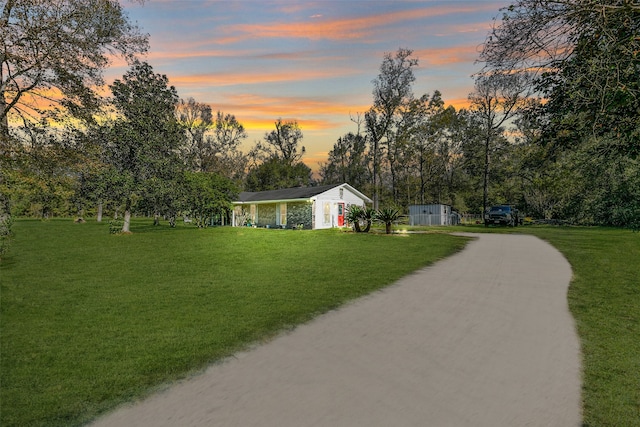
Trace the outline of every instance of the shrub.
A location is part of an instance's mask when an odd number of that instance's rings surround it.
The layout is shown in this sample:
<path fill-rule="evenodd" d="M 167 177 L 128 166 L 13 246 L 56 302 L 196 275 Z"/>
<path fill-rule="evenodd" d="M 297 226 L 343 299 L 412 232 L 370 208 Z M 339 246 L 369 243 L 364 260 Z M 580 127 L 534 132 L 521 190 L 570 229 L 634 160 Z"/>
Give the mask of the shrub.
<path fill-rule="evenodd" d="M 122 232 L 122 228 L 124 224 L 122 220 L 115 219 L 109 222 L 109 233 L 112 234 L 118 234 Z"/>
<path fill-rule="evenodd" d="M 385 224 L 385 228 L 386 234 L 391 234 L 391 227 L 393 222 L 398 220 L 400 216 L 400 213 L 398 209 L 388 207 L 380 209 L 375 212 L 374 217 L 376 220 L 381 222 Z"/>

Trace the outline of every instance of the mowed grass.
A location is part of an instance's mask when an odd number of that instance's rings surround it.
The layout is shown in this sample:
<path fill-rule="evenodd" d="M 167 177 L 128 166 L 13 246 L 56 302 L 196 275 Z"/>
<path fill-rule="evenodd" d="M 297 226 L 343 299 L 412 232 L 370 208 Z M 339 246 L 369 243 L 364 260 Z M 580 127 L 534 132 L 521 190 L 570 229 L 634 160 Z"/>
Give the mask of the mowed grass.
<path fill-rule="evenodd" d="M 527 231 L 548 241 L 564 254 L 572 266 L 574 275 L 569 291 L 569 307 L 575 319 L 581 342 L 583 357 L 583 427 L 619 426 L 640 427 L 640 234 L 626 230 L 599 228 L 550 228 L 524 227 Z"/>
<path fill-rule="evenodd" d="M 359 296 L 374 291 L 419 268 L 460 250 L 467 240 L 443 234 L 391 236 L 347 233 L 334 230 L 314 231 L 219 228 L 201 230 L 184 226 L 174 229 L 152 226 L 150 221 L 140 219 L 132 225 L 133 235 L 108 235 L 108 224 L 76 224 L 69 220 L 36 221 L 23 219 L 14 224 L 15 237 L 9 252 L 0 265 L 1 389 L 0 426 L 78 426 L 123 402 L 141 396 L 194 373 L 212 363 Z"/>
<path fill-rule="evenodd" d="M 583 357 L 583 427 L 640 427 L 640 234 L 629 230 L 595 227 L 569 227 L 529 226 L 513 228 L 499 227 L 451 227 L 446 230 L 500 233 L 525 233 L 535 235 L 549 242 L 564 255 L 572 266 L 573 276 L 568 295 L 568 306 L 575 320 Z"/>

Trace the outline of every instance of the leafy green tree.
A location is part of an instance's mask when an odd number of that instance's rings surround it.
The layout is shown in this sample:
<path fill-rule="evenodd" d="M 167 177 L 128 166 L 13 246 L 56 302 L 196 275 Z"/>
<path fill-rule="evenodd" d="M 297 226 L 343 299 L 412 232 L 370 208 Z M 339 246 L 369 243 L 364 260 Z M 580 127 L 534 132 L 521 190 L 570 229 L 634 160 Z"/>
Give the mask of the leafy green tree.
<path fill-rule="evenodd" d="M 309 186 L 312 182 L 311 169 L 303 163 L 299 162 L 292 164 L 287 160 L 276 157 L 271 157 L 258 166 L 251 169 L 248 174 L 246 179 L 245 186 L 245 191 L 262 191 L 303 186 Z"/>
<path fill-rule="evenodd" d="M 231 211 L 231 201 L 237 194 L 237 190 L 232 181 L 225 177 L 214 173 L 198 172 L 192 172 L 186 171 L 184 177 L 184 186 L 182 190 L 183 195 L 182 204 L 182 208 L 185 212 L 189 212 L 198 227 L 202 228 L 208 226 L 208 219 L 215 215 L 220 215 L 227 216 Z"/>
<path fill-rule="evenodd" d="M 466 139 L 462 132 L 463 126 L 463 117 L 451 106 L 445 107 L 445 103 L 440 92 L 436 89 L 431 97 L 424 95 L 421 100 L 421 110 L 415 127 L 410 134 L 410 144 L 406 156 L 408 160 L 407 166 L 410 179 L 398 187 L 407 189 L 407 194 L 402 197 L 396 199 L 396 205 L 401 205 L 406 200 L 406 204 L 417 203 L 423 204 L 430 202 L 454 204 L 457 190 L 461 176 L 461 154 L 462 142 Z"/>
<path fill-rule="evenodd" d="M 183 148 L 182 155 L 186 165 L 193 171 L 204 172 L 214 172 L 225 175 L 229 178 L 239 182 L 243 180 L 248 161 L 246 156 L 239 148 L 240 144 L 246 139 L 248 135 L 244 127 L 233 114 L 228 114 L 218 111 L 214 117 L 211 107 L 206 104 L 197 102 L 192 97 L 187 100 L 180 100 L 176 110 L 178 120 L 185 130 L 187 137 L 187 142 Z"/>
<path fill-rule="evenodd" d="M 403 194 L 409 184 L 409 180 L 413 172 L 412 164 L 415 156 L 414 138 L 427 117 L 427 105 L 428 95 L 424 95 L 418 99 L 414 99 L 411 95 L 398 110 L 396 120 L 388 129 L 383 145 L 386 156 L 385 163 L 388 169 L 391 195 L 394 204 L 400 204 L 402 200 L 410 198 L 409 194 Z"/>
<path fill-rule="evenodd" d="M 183 142 L 184 134 L 175 116 L 175 107 L 178 102 L 178 98 L 175 88 L 168 85 L 168 78 L 164 75 L 156 74 L 148 63 L 136 61 L 122 79 L 117 79 L 110 87 L 113 94 L 113 102 L 119 115 L 110 126 L 110 133 L 105 150 L 105 155 L 116 174 L 124 200 L 124 217 L 123 232 L 129 232 L 131 211 L 134 204 L 145 196 L 145 189 L 149 192 L 149 186 L 153 186 L 159 191 L 163 190 L 159 182 L 169 183 L 175 179 L 181 169 L 178 151 Z"/>
<path fill-rule="evenodd" d="M 418 60 L 411 57 L 413 50 L 401 48 L 395 54 L 385 53 L 380 69 L 380 73 L 377 78 L 373 80 L 373 105 L 365 114 L 366 129 L 371 146 L 372 166 L 372 173 L 374 192 L 373 196 L 374 208 L 378 208 L 380 194 L 378 188 L 380 177 L 381 151 L 381 144 L 393 144 L 395 140 L 389 140 L 390 132 L 400 119 L 400 113 L 410 105 L 414 99 L 412 85 L 415 81 L 415 76 L 413 70 L 418 64 Z"/>
<path fill-rule="evenodd" d="M 74 193 L 75 179 L 79 164 L 83 163 L 80 153 L 76 150 L 70 135 L 65 133 L 37 125 L 30 124 L 24 128 L 25 134 L 24 139 L 17 142 L 13 149 L 10 159 L 3 163 L 3 178 L 7 185 L 7 195 L 10 201 L 12 214 L 45 218 L 58 215 L 70 215 L 75 214 L 71 198 Z"/>
<path fill-rule="evenodd" d="M 338 139 L 329 153 L 327 162 L 321 165 L 320 170 L 321 181 L 325 184 L 333 184 L 348 183 L 356 188 L 362 189 L 366 187 L 369 179 L 368 160 L 366 154 L 367 142 L 366 137 L 358 134 L 348 133 Z"/>
<path fill-rule="evenodd" d="M 265 160 L 272 158 L 277 158 L 292 165 L 297 162 L 300 162 L 305 152 L 305 147 L 300 145 L 303 138 L 303 133 L 296 121 L 289 121 L 283 122 L 281 118 L 275 122 L 275 130 L 265 133 L 263 141 L 257 143 L 250 154 L 253 158 Z"/>
<path fill-rule="evenodd" d="M 541 136 L 538 140 L 545 155 L 545 167 L 552 165 L 552 170 L 563 169 L 571 174 L 570 192 L 554 210 L 558 214 L 579 222 L 615 225 L 631 225 L 640 221 L 640 206 L 637 189 L 637 161 L 640 150 L 640 120 L 637 112 L 640 108 L 640 6 L 636 1 L 617 1 L 519 0 L 503 10 L 502 19 L 489 35 L 481 56 L 488 70 L 502 74 L 533 73 L 537 78 L 530 84 L 547 101 L 539 111 Z"/>
<path fill-rule="evenodd" d="M 196 171 L 205 171 L 208 160 L 214 155 L 214 151 L 209 141 L 205 139 L 205 133 L 212 128 L 214 124 L 212 110 L 209 105 L 202 103 L 196 102 L 194 98 L 190 98 L 185 101 L 181 99 L 177 105 L 176 110 L 176 115 L 179 122 L 184 129 L 187 135 L 187 140 L 184 146 L 182 155 L 188 167 Z"/>
<path fill-rule="evenodd" d="M 250 191 L 260 191 L 309 185 L 314 182 L 311 177 L 311 169 L 301 161 L 305 148 L 299 146 L 303 137 L 303 133 L 296 121 L 283 122 L 281 118 L 275 122 L 275 130 L 265 133 L 264 140 L 256 144 L 249 154 L 254 163 L 250 168 L 245 181 L 245 190 Z"/>
<path fill-rule="evenodd" d="M 528 85 L 528 74 L 485 73 L 478 76 L 475 83 L 475 91 L 469 97 L 471 108 L 477 115 L 483 141 L 483 156 L 484 160 L 483 173 L 483 213 L 487 212 L 489 201 L 489 191 L 492 157 L 499 149 L 499 144 L 507 142 L 504 138 L 505 124 L 518 113 L 518 109 L 524 102 Z"/>
<path fill-rule="evenodd" d="M 237 183 L 241 183 L 245 176 L 248 162 L 248 158 L 240 149 L 240 145 L 248 136 L 243 124 L 239 122 L 233 114 L 228 114 L 218 111 L 216 117 L 213 130 L 213 134 L 210 139 L 215 155 L 211 159 L 208 170 L 223 175 Z"/>
<path fill-rule="evenodd" d="M 147 50 L 147 36 L 129 21 L 120 3 L 115 0 L 5 0 L 0 7 L 0 89 L 0 138 L 9 138 L 9 115 L 12 114 L 27 121 L 38 121 L 44 104 L 57 103 L 58 107 L 78 117 L 89 120 L 100 104 L 96 89 L 103 84 L 102 72 L 109 63 L 111 54 L 119 54 L 129 59 Z M 49 91 L 56 91 L 63 96 L 59 99 L 51 95 Z"/>

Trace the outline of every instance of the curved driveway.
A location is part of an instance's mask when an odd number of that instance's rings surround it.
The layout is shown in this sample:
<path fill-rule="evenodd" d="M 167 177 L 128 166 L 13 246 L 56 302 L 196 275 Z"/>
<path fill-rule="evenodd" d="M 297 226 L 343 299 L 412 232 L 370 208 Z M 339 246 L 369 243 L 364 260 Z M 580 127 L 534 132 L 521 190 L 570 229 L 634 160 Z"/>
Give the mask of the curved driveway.
<path fill-rule="evenodd" d="M 389 287 L 322 316 L 270 342 L 209 368 L 205 373 L 178 384 L 139 403 L 119 409 L 98 420 L 94 426 L 315 426 L 563 426 L 581 425 L 580 401 L 580 363 L 579 344 L 567 305 L 567 290 L 572 274 L 567 260 L 552 246 L 533 236 L 480 234 L 461 252 L 409 276 Z"/>

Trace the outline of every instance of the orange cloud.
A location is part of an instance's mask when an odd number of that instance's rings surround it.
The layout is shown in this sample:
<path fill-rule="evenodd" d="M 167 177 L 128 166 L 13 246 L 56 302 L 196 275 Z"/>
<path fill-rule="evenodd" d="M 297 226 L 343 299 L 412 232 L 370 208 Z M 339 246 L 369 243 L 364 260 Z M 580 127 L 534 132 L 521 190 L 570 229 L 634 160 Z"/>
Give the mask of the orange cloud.
<path fill-rule="evenodd" d="M 461 98 L 459 99 L 445 100 L 445 104 L 448 106 L 449 105 L 453 106 L 456 110 L 465 109 L 469 109 L 470 105 L 470 101 L 466 98 Z"/>
<path fill-rule="evenodd" d="M 308 166 L 313 171 L 311 172 L 317 173 L 320 167 L 319 163 L 326 163 L 328 160 L 328 152 L 318 152 L 311 155 L 310 156 L 307 152 L 302 160 L 304 164 Z"/>
<path fill-rule="evenodd" d="M 454 2 L 448 5 L 439 7 L 430 7 L 392 12 L 362 17 L 325 20 L 315 18 L 309 21 L 301 22 L 280 22 L 265 24 L 244 24 L 221 27 L 228 37 L 217 41 L 222 44 L 229 43 L 251 38 L 298 38 L 316 40 L 328 39 L 335 40 L 361 39 L 370 37 L 382 27 L 418 19 L 455 14 L 476 12 L 482 10 L 495 10 L 495 4 L 488 3 L 470 6 L 459 5 Z"/>
<path fill-rule="evenodd" d="M 429 65 L 446 65 L 460 63 L 472 63 L 478 58 L 478 46 L 470 45 L 461 45 L 447 48 L 434 48 L 419 50 L 414 53 L 416 57 L 420 59 L 422 66 L 424 60 Z"/>
<path fill-rule="evenodd" d="M 314 130 L 334 129 L 349 122 L 349 116 L 359 111 L 365 111 L 370 106 L 352 104 L 333 99 L 327 100 L 320 98 L 286 97 L 272 97 L 247 94 L 226 94 L 224 103 L 211 104 L 213 109 L 235 114 L 243 123 L 248 128 L 265 130 L 273 128 L 273 122 L 279 118 L 286 120 L 296 120 L 303 129 Z"/>
<path fill-rule="evenodd" d="M 237 71 L 231 71 L 218 73 L 183 75 L 170 77 L 170 83 L 176 86 L 187 87 L 206 85 L 210 87 L 214 86 L 218 87 L 222 86 L 243 85 L 249 84 L 256 85 L 267 83 L 272 83 L 302 81 L 318 79 L 325 79 L 360 73 L 360 70 L 339 68 L 331 69 L 321 69 L 317 68 L 310 70 L 297 69 L 292 69 L 272 71 L 261 70 Z"/>
<path fill-rule="evenodd" d="M 269 132 L 275 129 L 274 123 L 280 117 L 284 122 L 291 121 L 296 121 L 303 132 L 303 134 L 308 131 L 315 131 L 329 129 L 333 129 L 341 126 L 341 124 L 329 121 L 306 119 L 300 119 L 299 117 L 281 116 L 276 116 L 272 119 L 269 119 L 262 116 L 256 116 L 240 114 L 235 114 L 238 119 L 248 131 L 259 132 Z"/>

